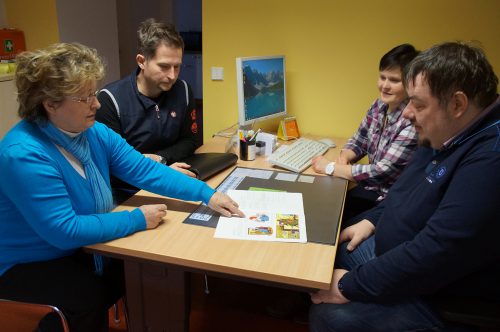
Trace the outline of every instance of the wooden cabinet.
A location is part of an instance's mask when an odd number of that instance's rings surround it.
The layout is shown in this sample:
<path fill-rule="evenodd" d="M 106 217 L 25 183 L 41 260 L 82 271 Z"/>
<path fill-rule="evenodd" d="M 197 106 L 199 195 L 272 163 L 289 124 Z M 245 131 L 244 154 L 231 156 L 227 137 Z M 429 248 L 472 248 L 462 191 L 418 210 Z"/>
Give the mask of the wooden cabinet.
<path fill-rule="evenodd" d="M 0 75 L 0 141 L 8 131 L 20 120 L 17 114 L 18 106 L 16 92 L 17 92 L 13 78 L 13 75 Z"/>

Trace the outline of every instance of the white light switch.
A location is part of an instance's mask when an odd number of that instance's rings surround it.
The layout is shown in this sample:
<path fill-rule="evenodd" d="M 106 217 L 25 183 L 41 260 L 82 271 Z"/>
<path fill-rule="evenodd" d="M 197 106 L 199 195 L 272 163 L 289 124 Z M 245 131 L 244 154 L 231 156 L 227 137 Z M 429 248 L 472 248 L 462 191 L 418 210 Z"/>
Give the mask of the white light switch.
<path fill-rule="evenodd" d="M 224 68 L 222 67 L 212 67 L 211 70 L 211 76 L 212 80 L 223 80 L 224 78 Z"/>

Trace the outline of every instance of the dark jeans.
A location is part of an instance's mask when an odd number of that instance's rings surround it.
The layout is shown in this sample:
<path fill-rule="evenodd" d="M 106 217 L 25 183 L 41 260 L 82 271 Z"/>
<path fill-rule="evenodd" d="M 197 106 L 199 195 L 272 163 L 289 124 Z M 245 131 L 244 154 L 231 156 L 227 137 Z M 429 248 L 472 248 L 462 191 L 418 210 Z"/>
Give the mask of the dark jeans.
<path fill-rule="evenodd" d="M 72 332 L 89 332 L 108 331 L 108 309 L 124 295 L 124 282 L 123 263 L 118 260 L 109 260 L 102 277 L 94 273 L 92 256 L 79 251 L 74 255 L 53 260 L 21 264 L 16 265 L 0 276 L 0 298 L 26 302 L 48 304 L 58 307 L 64 314 Z M 40 322 L 39 331 L 58 331 L 59 326 L 54 326 L 54 319 L 50 315 Z"/>
<path fill-rule="evenodd" d="M 379 196 L 376 192 L 367 190 L 358 184 L 357 186 L 349 190 L 346 194 L 346 199 L 344 208 L 343 212 L 342 229 L 347 227 L 353 224 L 353 218 L 370 209 L 374 207 L 378 204 L 377 199 Z"/>
<path fill-rule="evenodd" d="M 447 326 L 427 302 L 419 298 L 410 298 L 400 301 L 376 303 L 351 302 L 344 304 L 325 304 L 311 305 L 309 323 L 311 332 L 323 332 L 327 331 L 334 332 L 364 332 L 368 331 L 375 332 L 436 331 L 457 331 Z M 347 242 L 342 243 L 337 252 L 336 267 L 351 270 L 357 266 L 374 258 L 374 240 L 373 236 L 366 240 L 356 249 L 349 254 L 346 249 Z"/>

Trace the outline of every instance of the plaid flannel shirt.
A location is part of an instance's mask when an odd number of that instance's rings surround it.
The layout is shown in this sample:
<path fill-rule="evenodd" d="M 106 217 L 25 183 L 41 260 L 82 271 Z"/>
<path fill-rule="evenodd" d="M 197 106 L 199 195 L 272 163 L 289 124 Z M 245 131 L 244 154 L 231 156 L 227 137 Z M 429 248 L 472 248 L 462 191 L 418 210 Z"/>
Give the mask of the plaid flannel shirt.
<path fill-rule="evenodd" d="M 406 166 L 417 146 L 417 134 L 414 127 L 409 120 L 405 119 L 402 114 L 408 102 L 403 102 L 393 112 L 387 113 L 388 105 L 384 104 L 379 98 L 372 105 L 368 111 L 366 116 L 360 125 L 357 132 L 346 144 L 343 148 L 354 151 L 356 158 L 353 163 L 368 155 L 368 164 L 355 164 L 352 168 L 352 175 L 355 180 L 367 190 L 375 191 L 380 195 L 378 200 L 382 200 L 385 196 L 391 186 L 396 180 Z"/>

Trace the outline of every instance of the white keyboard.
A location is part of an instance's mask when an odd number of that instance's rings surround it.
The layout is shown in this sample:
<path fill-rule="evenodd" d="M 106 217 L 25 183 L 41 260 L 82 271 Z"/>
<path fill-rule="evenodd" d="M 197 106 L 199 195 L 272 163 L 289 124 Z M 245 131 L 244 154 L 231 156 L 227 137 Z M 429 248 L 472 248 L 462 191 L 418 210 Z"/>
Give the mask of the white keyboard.
<path fill-rule="evenodd" d="M 326 144 L 306 138 L 301 138 L 289 145 L 287 145 L 285 149 L 280 148 L 269 157 L 269 162 L 274 165 L 299 173 L 301 172 L 311 165 L 311 158 L 315 156 L 324 154 L 329 148 Z"/>

